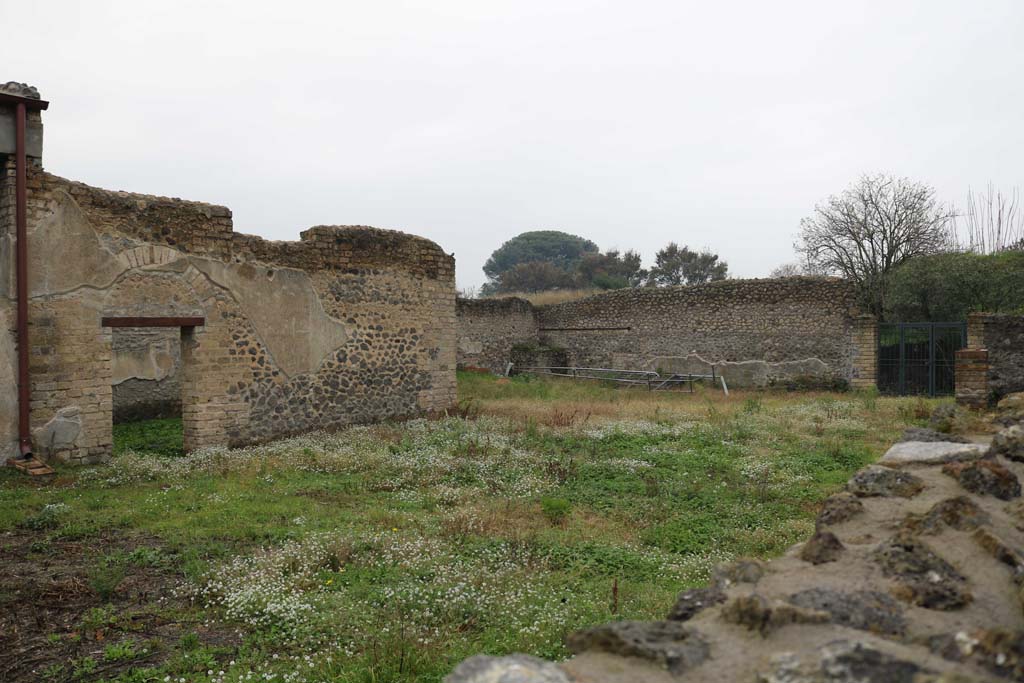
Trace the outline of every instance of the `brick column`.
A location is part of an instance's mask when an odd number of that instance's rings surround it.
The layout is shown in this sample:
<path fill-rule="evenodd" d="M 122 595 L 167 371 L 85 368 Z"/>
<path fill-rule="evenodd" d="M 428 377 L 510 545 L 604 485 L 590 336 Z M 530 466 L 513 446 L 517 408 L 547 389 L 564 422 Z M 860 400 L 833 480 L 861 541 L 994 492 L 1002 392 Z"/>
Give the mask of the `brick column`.
<path fill-rule="evenodd" d="M 988 404 L 990 394 L 988 382 L 988 351 L 984 349 L 968 349 L 956 351 L 955 372 L 955 390 L 956 402 L 961 405 L 979 408 Z"/>
<path fill-rule="evenodd" d="M 967 324 L 967 348 L 974 349 L 982 349 L 987 347 L 985 340 L 985 323 L 992 318 L 992 314 L 983 313 L 972 313 L 968 315 Z"/>
<path fill-rule="evenodd" d="M 878 328 L 877 320 L 871 315 L 863 315 L 856 318 L 853 325 L 853 343 L 854 351 L 850 386 L 855 389 L 864 389 L 876 386 L 877 372 Z"/>

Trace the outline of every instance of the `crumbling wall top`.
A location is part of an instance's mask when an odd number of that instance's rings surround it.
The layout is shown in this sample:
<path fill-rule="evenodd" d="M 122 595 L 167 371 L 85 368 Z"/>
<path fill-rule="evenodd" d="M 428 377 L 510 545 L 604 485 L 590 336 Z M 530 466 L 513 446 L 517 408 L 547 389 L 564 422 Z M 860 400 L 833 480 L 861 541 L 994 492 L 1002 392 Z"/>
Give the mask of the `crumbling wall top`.
<path fill-rule="evenodd" d="M 0 85 L 0 92 L 10 95 L 32 99 L 41 99 L 38 89 L 25 83 L 21 83 L 14 81 L 10 81 Z"/>
<path fill-rule="evenodd" d="M 454 258 L 430 240 L 396 231 L 360 226 L 316 226 L 302 232 L 298 241 L 276 241 L 234 232 L 231 210 L 224 206 L 175 198 L 101 189 L 39 171 L 43 191 L 69 193 L 97 229 L 114 237 L 127 237 L 149 243 L 169 246 L 183 252 L 212 257 L 228 262 L 251 262 L 308 270 L 398 270 L 433 279 L 451 277 L 454 272 Z"/>
<path fill-rule="evenodd" d="M 457 304 L 460 312 L 468 312 L 488 314 L 505 313 L 515 313 L 532 314 L 535 310 L 534 305 L 526 299 L 519 297 L 501 297 L 499 298 L 489 298 L 477 299 L 459 298 Z"/>

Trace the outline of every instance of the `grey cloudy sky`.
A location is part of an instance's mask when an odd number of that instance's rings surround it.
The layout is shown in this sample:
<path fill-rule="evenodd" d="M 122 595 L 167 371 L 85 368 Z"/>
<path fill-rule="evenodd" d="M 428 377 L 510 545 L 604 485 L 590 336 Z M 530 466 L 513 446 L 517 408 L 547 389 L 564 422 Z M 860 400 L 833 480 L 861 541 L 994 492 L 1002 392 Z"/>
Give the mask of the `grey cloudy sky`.
<path fill-rule="evenodd" d="M 863 172 L 885 171 L 929 182 L 948 200 L 961 202 L 969 185 L 1021 186 L 1024 151 L 1024 0 L 699 2 L 480 0 L 289 2 L 0 0 L 0 80 L 30 81 L 50 102 L 44 163 L 51 172 L 99 186 L 227 204 L 234 210 L 236 231 L 294 240 L 300 230 L 315 224 L 364 224 L 398 229 L 432 238 L 457 257 L 459 286 L 481 284 L 483 260 L 504 241 L 525 229 L 560 229 L 588 237 L 603 247 L 636 248 L 648 259 L 669 240 L 717 249 L 737 276 L 761 276 L 792 257 L 791 244 L 801 216 Z"/>

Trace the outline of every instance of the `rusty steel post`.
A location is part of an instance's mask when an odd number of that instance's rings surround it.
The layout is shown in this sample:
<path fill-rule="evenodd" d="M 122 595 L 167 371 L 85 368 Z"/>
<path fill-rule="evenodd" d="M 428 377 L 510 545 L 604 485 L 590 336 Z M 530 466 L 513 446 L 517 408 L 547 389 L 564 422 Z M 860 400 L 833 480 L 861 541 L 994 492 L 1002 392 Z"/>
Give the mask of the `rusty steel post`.
<path fill-rule="evenodd" d="M 27 199 L 26 104 L 19 101 L 16 105 L 15 122 L 16 146 L 15 162 L 16 166 L 16 260 L 17 316 L 18 382 L 19 420 L 19 450 L 23 458 L 31 458 L 32 450 L 29 415 L 30 401 L 28 311 L 28 257 L 27 234 Z"/>

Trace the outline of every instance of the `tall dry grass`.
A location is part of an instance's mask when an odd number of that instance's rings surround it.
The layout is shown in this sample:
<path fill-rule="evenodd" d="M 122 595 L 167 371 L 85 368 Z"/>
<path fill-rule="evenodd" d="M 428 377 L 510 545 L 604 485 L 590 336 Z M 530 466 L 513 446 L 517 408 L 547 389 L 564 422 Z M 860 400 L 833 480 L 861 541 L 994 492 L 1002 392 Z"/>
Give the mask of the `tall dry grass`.
<path fill-rule="evenodd" d="M 596 288 L 585 288 L 587 289 L 557 290 L 530 293 L 520 292 L 515 292 L 503 293 L 490 298 L 499 298 L 516 297 L 525 299 L 538 306 L 556 304 L 588 297 L 608 291 Z"/>

